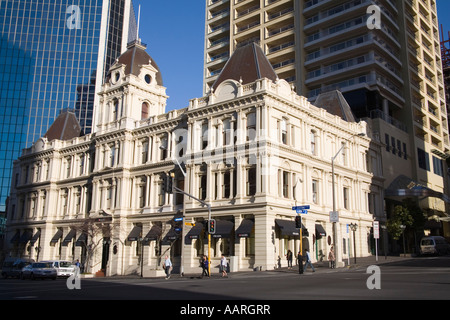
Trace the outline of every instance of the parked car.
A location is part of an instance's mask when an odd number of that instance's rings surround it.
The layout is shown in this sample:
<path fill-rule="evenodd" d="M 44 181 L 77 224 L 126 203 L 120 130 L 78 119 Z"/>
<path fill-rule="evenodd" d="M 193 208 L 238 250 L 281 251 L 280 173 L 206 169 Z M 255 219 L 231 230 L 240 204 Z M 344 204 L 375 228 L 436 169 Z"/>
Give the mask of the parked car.
<path fill-rule="evenodd" d="M 55 268 L 56 269 L 58 278 L 59 277 L 69 277 L 73 275 L 74 275 L 75 270 L 75 266 L 72 262 L 61 260 L 50 260 L 46 261 L 41 261 L 47 263 L 51 263 L 54 269 Z"/>
<path fill-rule="evenodd" d="M 36 262 L 35 261 L 31 259 L 15 258 L 6 258 L 2 266 L 2 270 L 1 273 L 2 277 L 6 279 L 6 278 L 10 277 L 15 278 L 19 278 L 22 270 L 24 267 L 34 262 Z"/>
<path fill-rule="evenodd" d="M 430 237 L 425 237 L 421 239 L 420 246 L 420 251 L 421 255 L 434 254 L 442 255 L 446 254 L 450 254 L 450 245 L 446 240 L 446 239 L 440 236 L 428 236 Z"/>
<path fill-rule="evenodd" d="M 57 272 L 55 268 L 53 268 L 52 263 L 48 262 L 35 262 L 23 268 L 21 274 L 20 278 L 23 279 L 28 278 L 33 279 L 40 278 L 42 279 L 46 278 L 50 278 L 54 280 L 56 280 L 57 276 Z"/>

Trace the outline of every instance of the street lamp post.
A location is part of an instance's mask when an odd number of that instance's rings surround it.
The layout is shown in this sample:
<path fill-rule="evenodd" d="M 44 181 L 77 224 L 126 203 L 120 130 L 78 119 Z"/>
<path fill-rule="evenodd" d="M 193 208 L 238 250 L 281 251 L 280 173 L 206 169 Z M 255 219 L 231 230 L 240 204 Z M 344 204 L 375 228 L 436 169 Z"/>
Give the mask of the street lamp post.
<path fill-rule="evenodd" d="M 334 162 L 335 160 L 346 145 L 346 141 L 332 158 L 331 160 L 332 174 L 332 206 L 333 214 L 336 215 L 336 205 L 335 184 Z M 337 226 L 336 221 L 332 221 L 333 227 L 333 237 L 334 249 L 337 262 L 339 262 L 338 257 L 339 257 L 338 252 L 337 231 Z M 359 133 L 353 135 L 347 139 L 346 138 L 347 141 L 356 136 L 364 137 L 367 134 L 363 133 Z M 336 263 L 336 266 L 338 266 L 338 263 Z"/>
<path fill-rule="evenodd" d="M 351 229 L 353 232 L 354 251 L 354 262 L 356 265 L 356 236 L 357 224 L 350 223 L 352 224 L 349 225 Z"/>

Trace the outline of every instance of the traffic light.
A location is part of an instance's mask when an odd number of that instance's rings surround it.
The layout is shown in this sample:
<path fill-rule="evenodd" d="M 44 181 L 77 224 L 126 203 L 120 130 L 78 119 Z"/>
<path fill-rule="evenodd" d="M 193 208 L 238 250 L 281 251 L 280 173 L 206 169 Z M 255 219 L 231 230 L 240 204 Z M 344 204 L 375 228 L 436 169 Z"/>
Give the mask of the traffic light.
<path fill-rule="evenodd" d="M 210 221 L 209 219 L 208 226 L 208 233 L 211 234 L 215 234 L 216 230 L 216 221 L 215 219 L 211 219 Z"/>
<path fill-rule="evenodd" d="M 302 227 L 302 217 L 298 215 L 295 218 L 295 224 L 296 228 L 301 229 Z"/>

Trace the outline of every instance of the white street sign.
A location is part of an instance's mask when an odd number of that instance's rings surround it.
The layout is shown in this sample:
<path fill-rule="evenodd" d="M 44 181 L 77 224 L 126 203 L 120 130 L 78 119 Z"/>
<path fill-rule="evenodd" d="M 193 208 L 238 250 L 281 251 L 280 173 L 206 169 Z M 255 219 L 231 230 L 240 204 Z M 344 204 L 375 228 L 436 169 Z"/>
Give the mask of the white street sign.
<path fill-rule="evenodd" d="M 339 212 L 337 211 L 331 211 L 330 214 L 330 221 L 331 223 L 335 222 L 339 222 Z"/>
<path fill-rule="evenodd" d="M 379 227 L 379 223 L 378 221 L 374 221 L 373 223 L 373 227 L 374 237 L 375 239 L 379 239 L 380 238 Z"/>

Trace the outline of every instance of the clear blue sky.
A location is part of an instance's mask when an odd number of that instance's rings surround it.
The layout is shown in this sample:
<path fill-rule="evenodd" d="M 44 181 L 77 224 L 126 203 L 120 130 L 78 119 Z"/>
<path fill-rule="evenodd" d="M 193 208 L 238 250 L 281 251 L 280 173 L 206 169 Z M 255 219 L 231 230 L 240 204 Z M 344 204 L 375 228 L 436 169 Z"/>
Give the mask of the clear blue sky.
<path fill-rule="evenodd" d="M 187 107 L 190 99 L 202 97 L 204 48 L 205 26 L 205 0 L 177 0 L 167 1 L 145 0 L 132 0 L 137 16 L 139 4 L 141 5 L 140 36 L 143 43 L 147 44 L 147 51 L 160 68 L 162 74 L 164 85 L 167 89 L 168 100 L 166 111 Z"/>
<path fill-rule="evenodd" d="M 139 4 L 141 5 L 140 34 L 143 43 L 147 44 L 147 51 L 158 65 L 161 70 L 163 79 L 169 98 L 166 111 L 187 107 L 190 99 L 202 97 L 205 24 L 205 0 L 177 0 L 167 1 L 145 0 L 133 0 L 137 16 Z M 446 37 L 450 28 L 450 0 L 437 0 L 439 27 L 443 25 L 444 33 Z"/>

